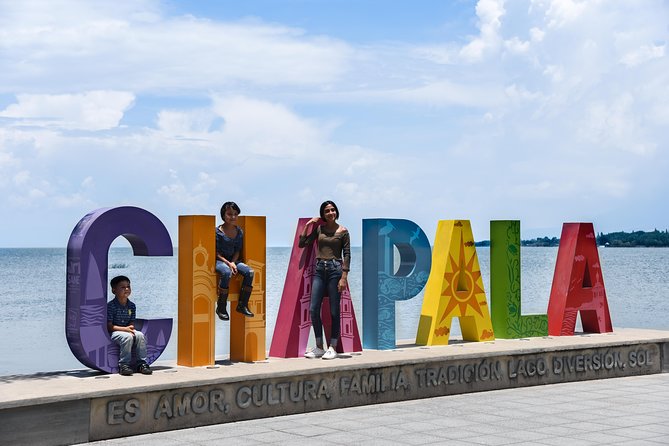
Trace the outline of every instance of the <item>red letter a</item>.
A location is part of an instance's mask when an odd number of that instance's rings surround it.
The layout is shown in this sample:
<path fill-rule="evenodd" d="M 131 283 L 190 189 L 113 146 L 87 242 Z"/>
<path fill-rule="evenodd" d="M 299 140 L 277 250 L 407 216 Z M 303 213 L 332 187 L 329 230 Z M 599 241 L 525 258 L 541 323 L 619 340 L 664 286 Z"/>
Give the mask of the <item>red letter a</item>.
<path fill-rule="evenodd" d="M 577 312 L 581 311 L 581 319 L 584 332 L 591 332 L 600 333 L 613 331 L 597 248 L 594 230 L 592 223 L 564 223 L 558 253 L 548 308 L 548 333 L 552 336 L 568 336 L 573 335 L 577 317 Z"/>

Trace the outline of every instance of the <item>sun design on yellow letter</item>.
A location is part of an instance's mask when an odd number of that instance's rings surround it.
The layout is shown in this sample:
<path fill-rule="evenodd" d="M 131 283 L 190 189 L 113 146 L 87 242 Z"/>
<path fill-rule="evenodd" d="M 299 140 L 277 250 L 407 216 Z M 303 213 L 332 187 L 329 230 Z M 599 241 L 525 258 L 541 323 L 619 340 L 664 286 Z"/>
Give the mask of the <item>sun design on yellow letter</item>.
<path fill-rule="evenodd" d="M 449 258 L 450 266 L 444 274 L 444 281 L 445 287 L 441 295 L 449 299 L 439 323 L 443 322 L 457 306 L 460 310 L 454 315 L 459 317 L 467 315 L 467 306 L 470 306 L 478 315 L 483 316 L 481 305 L 487 305 L 486 301 L 478 302 L 477 295 L 485 292 L 479 284 L 481 276 L 480 270 L 474 270 L 474 266 L 476 262 L 476 256 L 475 251 L 467 262 L 465 256 L 464 243 L 460 243 L 459 262 L 450 253 Z"/>

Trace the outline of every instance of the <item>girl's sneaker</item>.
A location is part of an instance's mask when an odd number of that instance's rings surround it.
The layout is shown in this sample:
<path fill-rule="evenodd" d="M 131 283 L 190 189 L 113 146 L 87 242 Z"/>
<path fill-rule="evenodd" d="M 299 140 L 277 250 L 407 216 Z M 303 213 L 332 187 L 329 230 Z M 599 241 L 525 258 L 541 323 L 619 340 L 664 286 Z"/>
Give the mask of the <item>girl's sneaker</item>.
<path fill-rule="evenodd" d="M 327 360 L 333 359 L 337 358 L 337 353 L 333 347 L 331 345 L 326 352 L 322 355 L 322 359 Z"/>
<path fill-rule="evenodd" d="M 316 346 L 310 350 L 305 353 L 305 358 L 313 359 L 316 358 L 321 358 L 326 353 L 323 349 Z"/>

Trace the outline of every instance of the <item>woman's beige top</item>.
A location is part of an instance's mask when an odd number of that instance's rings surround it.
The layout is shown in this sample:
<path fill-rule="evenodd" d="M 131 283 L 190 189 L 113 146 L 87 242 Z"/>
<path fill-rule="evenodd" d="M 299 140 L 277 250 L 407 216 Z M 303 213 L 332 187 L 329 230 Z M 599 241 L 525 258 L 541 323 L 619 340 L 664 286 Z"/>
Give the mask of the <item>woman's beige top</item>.
<path fill-rule="evenodd" d="M 350 237 L 347 230 L 333 233 L 327 233 L 320 225 L 307 236 L 300 236 L 299 243 L 300 248 L 310 245 L 317 238 L 317 259 L 329 260 L 336 259 L 342 261 L 342 271 L 349 271 L 350 267 Z"/>

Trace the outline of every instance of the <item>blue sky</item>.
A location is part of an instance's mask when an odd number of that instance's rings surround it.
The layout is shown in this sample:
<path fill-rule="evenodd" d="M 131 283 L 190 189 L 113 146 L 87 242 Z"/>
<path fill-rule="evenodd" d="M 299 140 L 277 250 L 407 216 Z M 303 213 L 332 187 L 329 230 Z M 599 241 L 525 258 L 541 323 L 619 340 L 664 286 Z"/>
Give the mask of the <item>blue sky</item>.
<path fill-rule="evenodd" d="M 358 246 L 362 218 L 408 218 L 418 223 L 432 240 L 438 219 L 471 219 L 476 240 L 488 239 L 490 219 L 520 219 L 524 238 L 558 235 L 564 221 L 592 221 L 597 231 L 666 229 L 669 225 L 663 200 L 668 194 L 669 63 L 667 53 L 669 5 L 666 1 L 541 0 L 419 1 L 410 2 L 289 0 L 234 2 L 161 1 L 0 2 L 0 203 L 3 209 L 0 247 L 64 247 L 75 222 L 92 209 L 130 204 L 152 211 L 166 224 L 176 243 L 178 214 L 217 214 L 222 201 L 235 200 L 245 214 L 268 216 L 268 245 L 290 245 L 298 217 L 313 216 L 324 199 L 334 199 Z"/>

